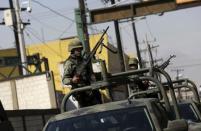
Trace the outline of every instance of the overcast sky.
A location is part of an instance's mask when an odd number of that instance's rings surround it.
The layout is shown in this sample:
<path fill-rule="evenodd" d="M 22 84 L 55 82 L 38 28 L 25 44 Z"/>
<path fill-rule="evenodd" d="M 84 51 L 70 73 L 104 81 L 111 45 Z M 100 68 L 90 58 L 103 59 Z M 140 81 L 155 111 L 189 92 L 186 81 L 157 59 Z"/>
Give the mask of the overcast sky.
<path fill-rule="evenodd" d="M 148 16 L 144 19 L 136 18 L 136 27 L 138 35 L 139 42 L 142 43 L 146 38 L 150 41 L 156 41 L 149 44 L 155 45 L 159 45 L 156 52 L 153 51 L 155 57 L 157 52 L 157 58 L 161 58 L 166 59 L 171 55 L 176 55 L 176 58 L 170 63 L 173 63 L 169 66 L 168 71 L 174 79 L 177 73 L 171 70 L 176 69 L 184 69 L 184 71 L 180 73 L 185 77 L 189 78 L 195 81 L 198 86 L 201 85 L 201 16 L 200 18 L 201 11 L 201 7 L 192 8 L 171 12 L 166 13 L 162 16 L 154 15 Z M 25 12 L 22 13 L 22 18 L 24 22 L 30 21 L 31 25 L 27 26 L 24 33 L 25 35 L 26 45 L 36 43 L 68 37 L 77 35 L 76 30 L 74 19 L 74 8 L 78 7 L 78 0 L 33 0 L 31 3 L 32 11 L 31 13 Z M 130 22 L 120 24 L 120 28 L 122 41 L 125 53 L 136 54 L 133 35 L 131 24 Z M 13 33 L 12 28 L 0 25 L 0 30 L 0 49 L 15 47 Z M 110 23 L 100 24 L 90 26 L 89 31 L 91 33 L 97 33 L 103 29 L 108 25 L 110 25 L 109 34 L 110 38 L 110 42 L 116 45 L 116 39 L 114 33 L 113 23 L 109 22 Z M 89 9 L 101 7 L 105 7 L 100 1 L 102 0 L 86 0 Z M 0 0 L 0 7 L 8 7 L 8 0 Z M 0 12 L 0 20 L 3 19 L 3 12 Z M 54 10 L 61 14 L 57 14 L 49 10 L 51 9 Z M 28 0 L 21 0 L 21 4 L 25 2 Z M 141 44 L 141 48 L 145 45 Z M 36 2 L 39 1 L 42 5 Z M 20 5 L 27 6 L 22 4 Z M 45 5 L 46 7 L 42 6 Z"/>

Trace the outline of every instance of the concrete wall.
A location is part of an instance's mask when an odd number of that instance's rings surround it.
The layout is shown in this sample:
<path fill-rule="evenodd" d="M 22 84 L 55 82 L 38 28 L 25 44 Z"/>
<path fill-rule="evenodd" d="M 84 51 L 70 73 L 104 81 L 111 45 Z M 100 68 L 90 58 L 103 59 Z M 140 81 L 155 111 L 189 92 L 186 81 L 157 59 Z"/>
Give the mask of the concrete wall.
<path fill-rule="evenodd" d="M 0 98 L 5 109 L 7 110 L 26 109 L 46 109 L 57 108 L 56 103 L 54 87 L 53 79 L 52 75 L 49 74 L 47 78 L 47 74 L 40 74 L 42 75 L 30 76 L 16 79 L 2 82 L 0 84 Z"/>
<path fill-rule="evenodd" d="M 11 83 L 10 81 L 4 81 L 6 82 L 1 82 L 0 85 L 0 100 L 1 100 L 3 105 L 5 109 L 13 109 L 14 108 L 13 105 L 13 100 L 12 96 Z"/>

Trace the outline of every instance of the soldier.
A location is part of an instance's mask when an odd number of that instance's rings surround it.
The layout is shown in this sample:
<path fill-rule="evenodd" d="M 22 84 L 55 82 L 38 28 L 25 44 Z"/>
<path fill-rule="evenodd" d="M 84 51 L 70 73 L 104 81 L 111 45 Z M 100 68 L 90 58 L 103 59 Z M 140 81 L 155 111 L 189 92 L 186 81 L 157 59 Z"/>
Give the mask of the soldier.
<path fill-rule="evenodd" d="M 64 64 L 64 69 L 63 80 L 62 80 L 64 85 L 71 85 L 72 87 L 72 89 L 79 88 L 85 86 L 90 85 L 91 78 L 92 74 L 90 71 L 89 65 L 87 68 L 84 69 L 80 76 L 76 76 L 75 72 L 77 67 L 81 64 L 82 64 L 83 60 L 84 60 L 81 53 L 82 53 L 83 47 L 81 42 L 79 39 L 75 38 L 69 45 L 68 47 L 68 51 L 71 53 L 69 57 L 67 59 Z M 78 102 L 80 107 L 83 107 L 101 103 L 101 96 L 99 92 L 100 91 L 95 90 L 93 91 L 89 91 L 79 92 L 73 95 Z"/>
<path fill-rule="evenodd" d="M 148 90 L 148 89 L 150 85 L 149 81 L 142 81 L 138 79 L 134 78 L 136 77 L 137 76 L 132 76 L 129 78 L 133 78 L 137 79 L 134 81 L 135 82 L 130 84 L 130 88 L 132 91 L 133 92 L 144 91 Z M 139 63 L 137 59 L 138 58 L 130 58 L 129 61 L 128 66 L 129 64 L 129 69 L 132 70 L 137 70 L 138 68 L 138 63 Z M 141 97 L 145 98 L 143 97 L 150 98 L 158 98 L 158 95 L 154 93 L 155 94 L 152 94 L 140 95 L 135 98 L 143 98 Z"/>
<path fill-rule="evenodd" d="M 134 83 L 130 84 L 130 87 L 133 92 L 139 91 L 143 91 L 148 89 L 149 85 L 148 81 L 141 82 L 143 81 L 140 80 L 136 80 Z M 139 63 L 137 58 L 132 57 L 134 58 L 129 58 L 128 67 L 129 65 L 129 70 L 137 70 L 138 68 L 138 63 Z M 135 78 L 137 76 L 131 76 L 131 78 Z"/>
<path fill-rule="evenodd" d="M 139 63 L 137 59 L 138 58 L 129 58 L 129 63 L 128 61 L 129 69 L 130 70 L 137 70 L 138 68 L 138 63 Z"/>

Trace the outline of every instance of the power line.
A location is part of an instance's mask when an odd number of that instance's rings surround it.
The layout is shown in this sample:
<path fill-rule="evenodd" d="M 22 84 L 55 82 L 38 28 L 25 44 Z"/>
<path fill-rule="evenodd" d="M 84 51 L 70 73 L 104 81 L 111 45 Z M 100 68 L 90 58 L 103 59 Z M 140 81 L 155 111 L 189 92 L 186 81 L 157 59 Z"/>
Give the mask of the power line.
<path fill-rule="evenodd" d="M 29 15 L 32 19 L 36 21 L 42 25 L 44 25 L 54 30 L 55 31 L 56 30 L 60 32 L 62 32 L 62 30 L 61 30 L 49 25 L 48 24 L 41 21 L 37 18 L 31 15 Z"/>
<path fill-rule="evenodd" d="M 130 31 L 129 33 L 127 29 L 119 27 L 121 28 L 119 29 L 122 29 L 125 33 L 129 35 L 130 40 L 132 41 L 133 35 L 131 35 Z"/>
<path fill-rule="evenodd" d="M 44 44 L 42 45 L 44 45 L 52 51 L 57 55 L 62 58 L 62 55 L 47 45 L 47 43 L 46 43 L 42 40 L 41 39 L 40 37 L 39 37 L 30 30 L 27 28 L 26 27 L 27 31 L 28 32 L 42 43 Z"/>
<path fill-rule="evenodd" d="M 29 33 L 25 30 L 24 30 L 26 34 L 26 35 L 32 42 L 33 44 L 34 42 L 34 41 L 31 37 Z"/>
<path fill-rule="evenodd" d="M 42 12 L 33 13 L 34 16 L 38 16 L 51 15 L 52 13 L 53 12 L 45 11 L 40 11 Z M 65 14 L 68 13 L 72 13 L 72 10 L 75 8 L 69 9 L 65 8 L 67 7 L 64 8 L 60 9 L 62 8 L 58 9 L 57 10 L 61 12 L 65 12 Z"/>
<path fill-rule="evenodd" d="M 173 69 L 170 71 L 176 72 L 176 78 L 177 80 L 181 78 L 178 77 L 180 77 L 180 73 L 185 70 L 183 69 Z"/>
<path fill-rule="evenodd" d="M 31 0 L 35 3 L 36 3 L 45 8 L 58 15 L 64 18 L 73 22 L 74 22 L 76 21 L 58 12 L 53 9 L 52 9 L 49 7 L 45 5 L 38 1 L 34 0 Z"/>
<path fill-rule="evenodd" d="M 38 14 L 32 14 L 32 16 L 34 16 L 38 18 L 40 18 L 40 20 L 45 19 L 52 19 L 58 17 L 62 17 L 54 13 L 44 13 L 40 14 L 36 13 Z M 70 13 L 66 13 L 64 10 L 65 14 L 66 15 L 75 13 L 74 12 L 74 11 L 69 12 L 71 11 L 68 12 Z M 64 16 L 64 13 L 63 14 Z"/>
<path fill-rule="evenodd" d="M 198 64 L 191 64 L 178 66 L 170 66 L 170 68 L 187 68 L 197 66 L 201 66 L 201 63 L 196 63 Z"/>
<path fill-rule="evenodd" d="M 62 17 L 75 23 L 76 23 L 76 21 L 58 12 L 53 9 L 52 9 L 49 7 L 45 5 L 38 1 L 34 0 L 32 0 L 33 2 L 38 4 L 43 7 L 50 10 L 52 12 Z M 93 31 L 93 28 L 92 27 L 88 27 L 91 28 Z M 99 31 L 100 33 L 100 30 Z"/>
<path fill-rule="evenodd" d="M 149 20 L 145 19 L 146 24 L 149 32 L 152 38 L 156 38 L 153 36 L 153 34 L 150 27 L 148 23 L 148 21 Z"/>
<path fill-rule="evenodd" d="M 56 30 L 62 33 L 59 35 L 60 36 L 55 39 L 60 39 L 63 35 L 64 34 L 69 31 L 68 29 L 72 28 L 72 24 L 75 22 L 72 22 L 67 26 L 68 27 L 64 29 L 66 30 L 61 30 L 52 26 L 49 25 L 41 21 L 37 18 L 31 15 L 29 15 L 30 17 L 42 25 L 44 25 L 48 27 L 53 29 L 55 31 Z"/>
<path fill-rule="evenodd" d="M 49 7 L 39 2 L 39 1 L 34 0 L 32 1 L 47 9 L 59 16 L 60 16 L 66 19 L 72 21 L 70 22 L 74 22 L 70 24 L 67 28 L 67 29 L 66 29 L 63 31 L 62 32 L 60 36 L 59 34 L 59 39 L 65 32 L 66 34 L 66 31 L 64 31 L 70 28 L 71 28 L 73 23 L 76 23 L 76 21 L 70 18 L 65 16 L 62 14 L 58 12 L 53 9 L 52 9 Z M 40 39 L 42 38 L 40 38 L 32 32 L 30 31 L 29 31 L 34 37 L 43 43 L 46 44 L 43 40 Z M 44 23 L 39 20 L 36 18 L 30 15 L 33 19 L 37 20 L 39 23 L 44 25 Z M 46 24 L 45 25 L 51 27 L 52 29 L 52 27 Z M 90 28 L 93 30 L 94 30 L 91 26 Z M 57 30 L 59 29 L 53 28 Z"/>
<path fill-rule="evenodd" d="M 71 27 L 72 29 L 73 21 L 70 25 L 69 23 L 69 26 L 60 34 L 58 38 L 60 39 L 64 34 L 68 32 Z M 68 30 L 67 31 L 67 29 L 68 29 Z"/>
<path fill-rule="evenodd" d="M 39 36 L 40 36 L 40 35 L 36 29 L 31 27 L 29 27 L 29 30 L 33 32 L 35 34 Z"/>

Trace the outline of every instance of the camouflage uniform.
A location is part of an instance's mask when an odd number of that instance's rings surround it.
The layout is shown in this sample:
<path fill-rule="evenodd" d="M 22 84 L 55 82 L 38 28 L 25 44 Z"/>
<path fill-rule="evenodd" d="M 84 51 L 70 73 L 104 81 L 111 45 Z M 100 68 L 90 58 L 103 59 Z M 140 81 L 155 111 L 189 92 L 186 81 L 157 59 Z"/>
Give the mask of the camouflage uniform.
<path fill-rule="evenodd" d="M 138 58 L 129 58 L 128 64 L 129 66 L 129 70 L 134 70 L 138 69 L 138 63 L 139 63 L 137 59 Z"/>
<path fill-rule="evenodd" d="M 132 76 L 130 76 L 130 78 L 135 80 L 133 83 L 129 84 L 129 86 L 132 92 L 135 92 L 144 91 L 148 90 L 149 86 L 149 81 L 143 81 L 139 79 L 135 78 L 138 76 L 134 75 Z M 138 63 L 139 63 L 137 59 L 135 58 L 130 58 L 129 61 L 129 68 L 130 66 L 129 70 L 137 70 L 138 68 Z M 146 98 L 144 97 L 151 98 L 158 98 L 158 95 L 156 94 L 141 94 L 143 95 L 139 95 L 135 98 Z"/>
<path fill-rule="evenodd" d="M 135 70 L 138 69 L 138 60 L 135 58 L 129 58 L 128 64 L 129 68 L 127 69 L 131 70 Z M 135 82 L 137 81 L 134 82 L 130 84 L 129 83 L 129 87 L 131 91 L 132 92 L 136 92 L 140 90 L 138 90 L 139 82 Z M 134 75 L 129 77 L 131 78 L 132 79 L 133 79 L 137 77 L 138 76 Z"/>
<path fill-rule="evenodd" d="M 80 77 L 80 82 L 77 84 L 72 83 L 72 81 L 71 81 L 74 75 L 75 75 L 76 67 L 77 67 L 81 64 L 83 60 L 82 58 L 78 59 L 72 56 L 72 55 L 65 61 L 64 66 L 64 71 L 63 80 L 63 84 L 68 85 L 72 85 L 72 89 L 88 85 L 90 84 L 90 76 L 87 74 L 90 74 L 89 69 L 85 69 L 82 73 Z"/>
<path fill-rule="evenodd" d="M 140 80 L 136 78 L 138 76 L 134 75 L 129 77 L 132 79 L 135 79 L 134 83 L 129 84 L 129 86 L 132 92 L 144 91 L 147 90 L 149 85 L 144 83 Z M 137 70 L 138 68 L 138 63 L 139 63 L 137 59 L 138 58 L 129 58 L 129 63 L 128 61 L 129 69 L 130 70 Z"/>
<path fill-rule="evenodd" d="M 79 77 L 80 78 L 78 83 L 73 83 L 72 80 L 76 72 L 76 68 L 83 62 L 83 58 L 81 57 L 76 57 L 72 52 L 71 54 L 67 60 L 65 61 L 64 66 L 64 72 L 62 82 L 63 80 L 63 84 L 67 85 L 71 85 L 72 87 L 72 89 L 79 88 L 85 86 L 90 85 L 91 77 L 91 75 L 90 68 L 86 67 Z M 82 107 L 93 105 L 100 103 L 101 103 L 101 96 L 99 92 L 100 91 L 95 90 L 93 91 L 85 91 L 79 92 L 73 95 L 78 102 L 81 108 Z M 70 47 L 69 50 L 71 53 L 73 49 L 83 47 L 80 45 L 78 45 L 78 41 L 80 44 L 81 42 L 77 40 L 74 40 L 69 46 L 73 45 L 73 47 Z"/>

